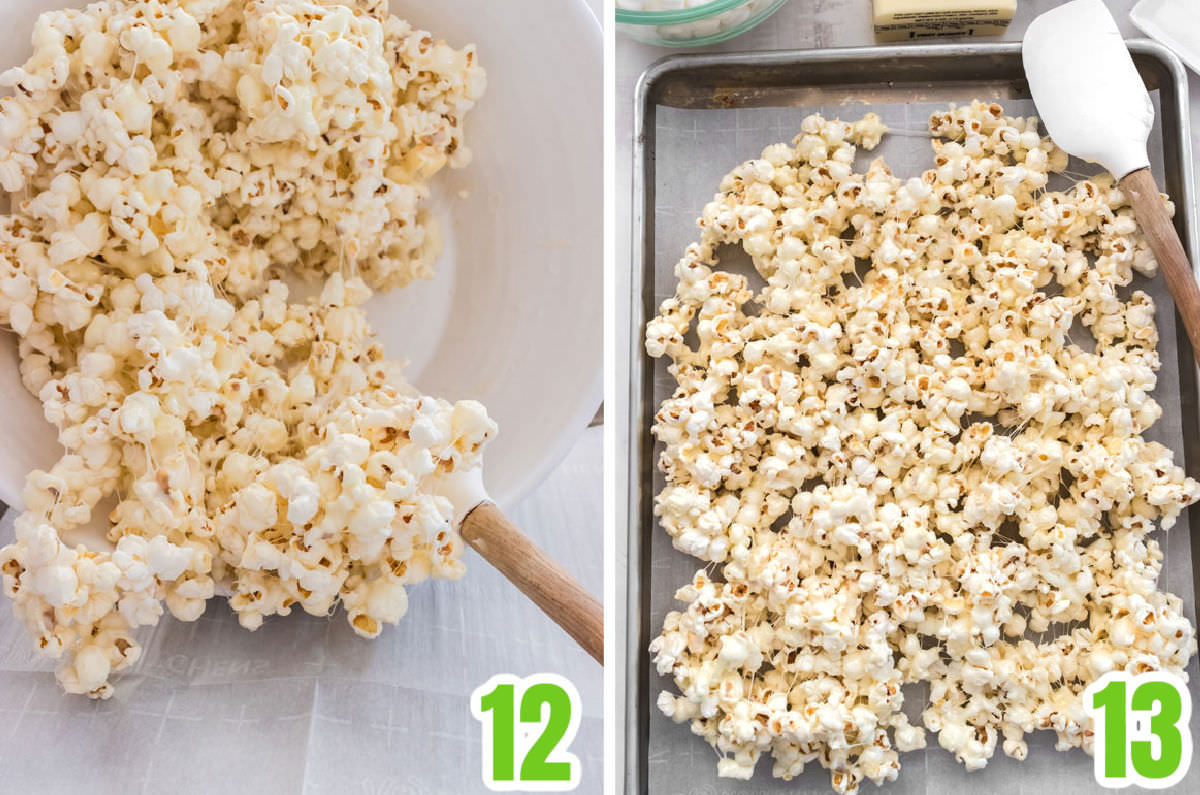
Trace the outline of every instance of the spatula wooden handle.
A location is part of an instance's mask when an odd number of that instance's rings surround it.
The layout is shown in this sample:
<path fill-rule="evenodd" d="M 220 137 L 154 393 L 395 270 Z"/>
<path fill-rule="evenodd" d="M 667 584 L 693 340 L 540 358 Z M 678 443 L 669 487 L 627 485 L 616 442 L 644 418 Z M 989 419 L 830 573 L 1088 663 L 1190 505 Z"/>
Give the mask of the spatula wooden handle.
<path fill-rule="evenodd" d="M 1129 196 L 1137 219 L 1145 234 L 1166 282 L 1191 343 L 1193 354 L 1200 364 L 1200 291 L 1181 241 L 1161 199 L 1159 190 L 1149 168 L 1132 171 L 1120 181 L 1121 188 Z"/>
<path fill-rule="evenodd" d="M 473 509 L 464 518 L 460 532 L 465 541 L 535 603 L 597 661 L 603 664 L 604 633 L 603 610 L 601 604 L 583 589 L 581 585 L 508 520 L 494 504 L 485 501 Z"/>

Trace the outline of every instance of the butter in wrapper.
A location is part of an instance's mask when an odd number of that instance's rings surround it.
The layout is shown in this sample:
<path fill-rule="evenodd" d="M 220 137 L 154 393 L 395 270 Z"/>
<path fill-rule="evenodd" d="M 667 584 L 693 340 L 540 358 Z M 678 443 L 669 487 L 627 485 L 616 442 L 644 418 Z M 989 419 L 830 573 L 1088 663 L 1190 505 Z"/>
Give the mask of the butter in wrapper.
<path fill-rule="evenodd" d="M 955 36 L 984 36 L 1001 35 L 1014 16 L 1017 0 L 873 0 L 873 19 L 876 38 L 881 41 L 896 41 Z"/>

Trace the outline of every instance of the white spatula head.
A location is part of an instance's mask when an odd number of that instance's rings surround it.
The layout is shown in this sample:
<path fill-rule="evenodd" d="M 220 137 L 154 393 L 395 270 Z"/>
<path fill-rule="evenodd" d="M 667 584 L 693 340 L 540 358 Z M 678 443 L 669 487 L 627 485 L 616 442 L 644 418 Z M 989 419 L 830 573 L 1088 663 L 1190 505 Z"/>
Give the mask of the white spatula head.
<path fill-rule="evenodd" d="M 1073 155 L 1101 165 L 1118 178 L 1149 165 L 1146 143 L 1154 120 L 1154 108 L 1114 20 L 1101 0 L 1075 0 L 1039 15 L 1028 27 L 1023 39 L 1022 57 L 1027 78 L 1038 113 L 1055 143 Z"/>

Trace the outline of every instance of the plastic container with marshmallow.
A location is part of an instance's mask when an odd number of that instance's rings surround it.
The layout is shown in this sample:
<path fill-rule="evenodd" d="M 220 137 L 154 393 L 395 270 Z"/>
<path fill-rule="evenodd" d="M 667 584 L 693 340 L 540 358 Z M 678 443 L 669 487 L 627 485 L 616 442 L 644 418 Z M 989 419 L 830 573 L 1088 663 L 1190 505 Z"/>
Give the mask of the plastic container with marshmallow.
<path fill-rule="evenodd" d="M 753 28 L 776 12 L 788 0 L 616 0 L 616 23 L 619 31 L 639 41 L 660 46 L 675 47 L 701 46 L 730 39 Z"/>

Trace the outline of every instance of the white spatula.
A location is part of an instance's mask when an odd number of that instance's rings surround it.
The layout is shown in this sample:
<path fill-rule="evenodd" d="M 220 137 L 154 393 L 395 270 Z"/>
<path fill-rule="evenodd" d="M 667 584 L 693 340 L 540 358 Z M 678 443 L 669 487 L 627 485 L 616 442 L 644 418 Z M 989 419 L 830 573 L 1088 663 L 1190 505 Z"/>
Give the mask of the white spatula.
<path fill-rule="evenodd" d="M 1147 142 L 1154 120 L 1154 108 L 1112 16 L 1100 0 L 1074 0 L 1040 15 L 1029 25 L 1023 40 L 1023 64 L 1037 110 L 1055 144 L 1077 157 L 1100 164 L 1120 180 L 1164 276 L 1190 340 L 1194 355 L 1200 363 L 1200 291 L 1182 244 L 1163 203 L 1148 164 Z"/>
<path fill-rule="evenodd" d="M 602 605 L 562 568 L 507 518 L 491 500 L 484 487 L 482 469 L 476 468 L 452 473 L 446 478 L 441 493 L 450 500 L 455 510 L 454 522 L 464 540 L 564 630 L 597 662 L 604 663 L 604 626 Z"/>

